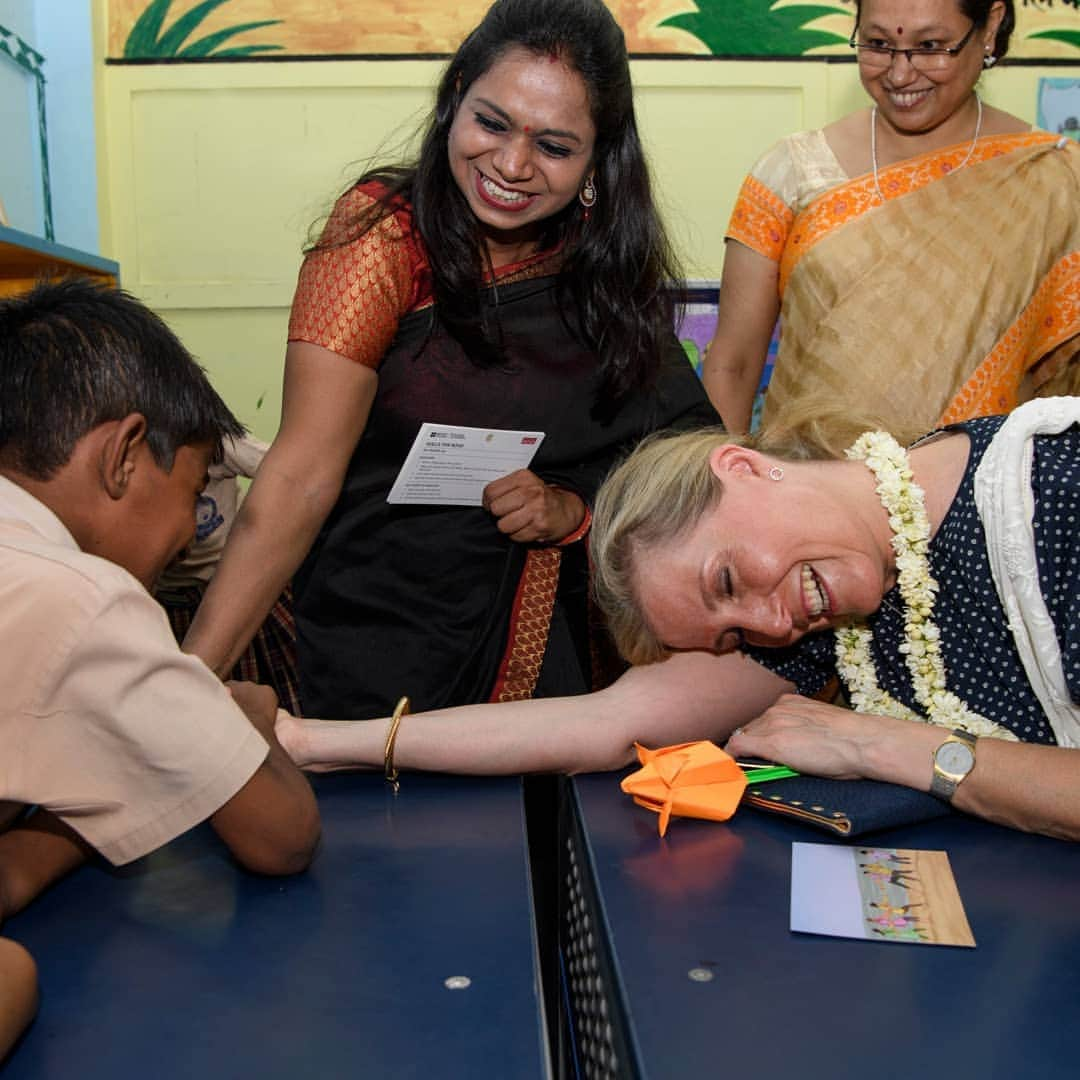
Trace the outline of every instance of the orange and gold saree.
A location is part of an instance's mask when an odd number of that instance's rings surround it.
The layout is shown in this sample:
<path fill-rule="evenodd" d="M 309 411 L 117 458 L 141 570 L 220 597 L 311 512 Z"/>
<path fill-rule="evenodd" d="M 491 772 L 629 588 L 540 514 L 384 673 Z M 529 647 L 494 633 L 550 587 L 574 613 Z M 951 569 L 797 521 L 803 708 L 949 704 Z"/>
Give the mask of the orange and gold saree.
<path fill-rule="evenodd" d="M 765 423 L 803 398 L 829 396 L 856 411 L 887 419 L 898 432 L 920 432 L 943 422 L 1008 411 L 1033 392 L 1077 392 L 1077 353 L 1080 348 L 1080 147 L 1043 132 L 981 138 L 966 166 L 960 167 L 968 148 L 961 145 L 901 162 L 880 172 L 881 202 L 870 175 L 835 185 L 795 213 L 752 177 L 746 182 L 729 236 L 779 258 L 782 329 L 779 354 L 766 396 Z M 784 238 L 775 242 L 778 221 Z"/>

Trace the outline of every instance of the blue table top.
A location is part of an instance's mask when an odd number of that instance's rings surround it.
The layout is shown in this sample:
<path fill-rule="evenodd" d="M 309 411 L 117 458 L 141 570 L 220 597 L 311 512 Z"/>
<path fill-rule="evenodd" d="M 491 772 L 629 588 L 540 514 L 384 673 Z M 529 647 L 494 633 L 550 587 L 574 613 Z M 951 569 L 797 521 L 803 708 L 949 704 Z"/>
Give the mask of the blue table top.
<path fill-rule="evenodd" d="M 582 825 L 589 872 L 596 888 L 617 985 L 640 1075 L 651 1080 L 732 1074 L 824 1078 L 863 1076 L 881 1080 L 954 1080 L 974 1076 L 1051 1080 L 1080 1074 L 1072 1017 L 1080 997 L 1080 845 L 1017 833 L 960 815 L 850 841 L 747 808 L 725 824 L 673 818 L 665 840 L 657 836 L 657 818 L 619 791 L 617 776 L 591 775 L 573 780 L 574 803 Z M 795 841 L 946 850 L 978 946 L 974 949 L 868 942 L 793 933 L 789 929 L 791 844 Z M 713 973 L 712 981 L 693 981 L 691 968 Z"/>
<path fill-rule="evenodd" d="M 43 995 L 39 1015 L 4 1069 L 5 1080 L 168 1078 L 281 1077 L 547 1077 L 520 785 L 516 779 L 472 781 L 436 776 L 407 775 L 396 798 L 379 776 L 354 774 L 320 777 L 315 784 L 323 817 L 323 846 L 308 874 L 286 879 L 260 878 L 237 870 L 206 825 L 119 872 L 89 865 L 60 883 L 4 926 L 4 933 L 28 946 L 38 962 Z M 459 975 L 472 981 L 466 989 L 448 989 L 444 981 Z"/>

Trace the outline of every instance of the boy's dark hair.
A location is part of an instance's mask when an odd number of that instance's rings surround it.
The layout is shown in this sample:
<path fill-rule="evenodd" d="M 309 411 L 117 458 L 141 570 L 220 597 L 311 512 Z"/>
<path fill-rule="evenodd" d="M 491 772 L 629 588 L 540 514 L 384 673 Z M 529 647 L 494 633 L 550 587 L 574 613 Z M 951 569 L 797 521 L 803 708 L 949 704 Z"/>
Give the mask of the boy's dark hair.
<path fill-rule="evenodd" d="M 25 294 L 0 301 L 0 463 L 37 480 L 48 480 L 69 461 L 77 441 L 100 424 L 140 412 L 146 419 L 148 445 L 158 467 L 171 472 L 176 451 L 183 446 L 210 443 L 219 459 L 224 437 L 241 437 L 245 430 L 210 384 L 205 373 L 162 320 L 127 292 L 85 279 L 71 278 L 53 283 L 41 283 Z"/>

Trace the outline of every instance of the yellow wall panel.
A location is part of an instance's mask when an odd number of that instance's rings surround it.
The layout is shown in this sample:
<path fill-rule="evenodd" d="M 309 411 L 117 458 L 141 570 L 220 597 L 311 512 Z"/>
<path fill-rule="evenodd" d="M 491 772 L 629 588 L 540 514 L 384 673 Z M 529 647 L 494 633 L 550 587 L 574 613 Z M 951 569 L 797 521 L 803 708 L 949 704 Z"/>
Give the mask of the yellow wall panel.
<path fill-rule="evenodd" d="M 156 307 L 220 307 L 288 305 L 302 248 L 312 224 L 388 138 L 387 154 L 411 135 L 426 112 L 435 65 L 426 64 L 403 86 L 407 72 L 396 71 L 388 83 L 334 85 L 319 64 L 319 81 L 293 78 L 292 86 L 266 78 L 281 68 L 214 68 L 214 77 L 203 68 L 197 81 L 183 76 L 192 68 L 109 68 L 109 177 L 111 237 L 106 240 L 123 265 L 125 282 Z"/>
<path fill-rule="evenodd" d="M 265 308 L 170 309 L 161 312 L 166 321 L 200 362 L 207 368 L 215 386 L 239 418 L 257 436 L 268 441 L 274 437 L 280 419 L 283 365 L 288 314 L 287 307 Z"/>
<path fill-rule="evenodd" d="M 742 178 L 754 159 L 770 144 L 792 131 L 828 122 L 826 65 L 798 63 L 755 64 L 751 63 L 703 64 L 641 61 L 634 68 L 639 123 L 650 160 L 657 198 L 688 275 L 697 278 L 717 278 L 723 259 L 723 233 Z"/>
<path fill-rule="evenodd" d="M 132 97 L 133 142 L 140 148 L 133 161 L 139 278 L 145 285 L 191 285 L 206 281 L 209 272 L 218 283 L 277 284 L 294 273 L 297 251 L 314 217 L 361 166 L 348 170 L 348 156 L 369 149 L 370 133 L 364 131 L 363 112 L 377 110 L 354 90 L 312 89 L 302 95 L 289 90 L 217 89 L 140 92 Z M 410 113 L 418 106 L 418 92 L 391 87 L 375 92 L 379 116 Z"/>

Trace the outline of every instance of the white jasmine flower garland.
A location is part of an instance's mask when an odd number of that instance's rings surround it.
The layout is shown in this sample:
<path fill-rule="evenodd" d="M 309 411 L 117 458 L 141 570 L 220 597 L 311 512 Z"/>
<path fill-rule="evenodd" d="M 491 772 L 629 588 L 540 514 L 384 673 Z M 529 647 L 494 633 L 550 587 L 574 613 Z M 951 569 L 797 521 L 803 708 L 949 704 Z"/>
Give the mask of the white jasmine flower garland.
<path fill-rule="evenodd" d="M 846 453 L 850 459 L 864 461 L 877 480 L 876 491 L 889 517 L 900 594 L 905 604 L 905 641 L 899 646 L 911 674 L 915 696 L 926 715 L 922 715 L 900 703 L 879 686 L 870 649 L 873 633 L 863 622 L 855 622 L 835 631 L 838 672 L 848 689 L 851 702 L 856 711 L 932 723 L 948 729 L 961 728 L 978 737 L 995 737 L 1017 742 L 1017 737 L 1009 730 L 971 710 L 959 697 L 947 690 L 945 669 L 940 650 L 940 632 L 931 618 L 938 586 L 930 571 L 928 558 L 930 531 L 923 491 L 914 481 L 907 455 L 889 433 L 865 432 Z"/>

